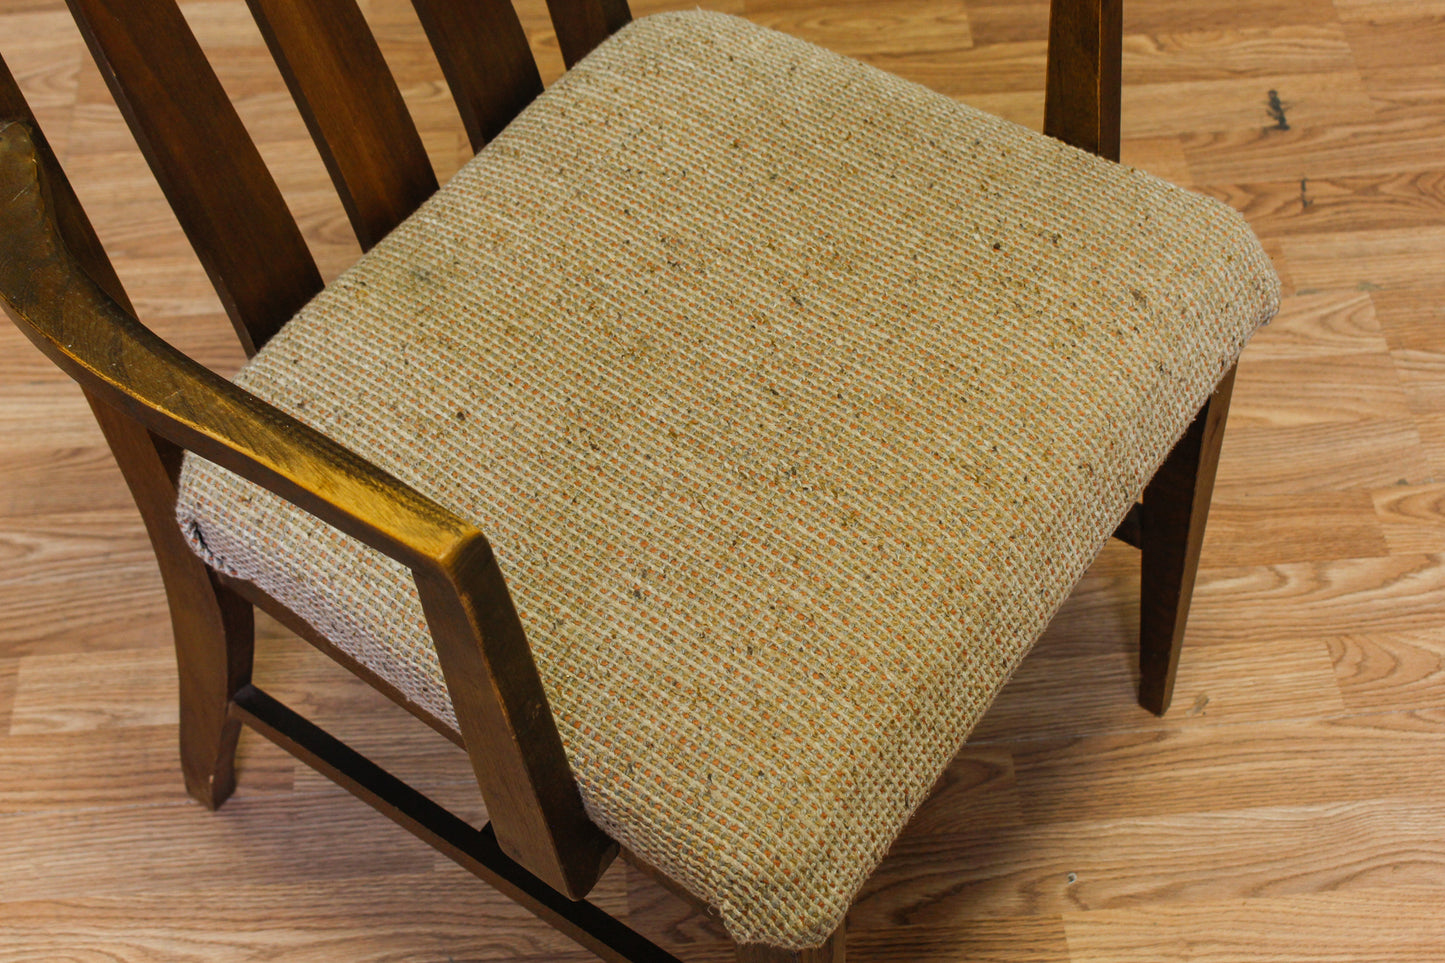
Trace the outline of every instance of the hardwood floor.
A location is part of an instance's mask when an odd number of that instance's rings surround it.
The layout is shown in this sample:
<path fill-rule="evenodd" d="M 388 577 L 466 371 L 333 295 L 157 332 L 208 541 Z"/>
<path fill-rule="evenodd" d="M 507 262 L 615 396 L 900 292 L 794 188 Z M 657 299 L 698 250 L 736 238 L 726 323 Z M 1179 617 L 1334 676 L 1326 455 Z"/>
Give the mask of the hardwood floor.
<path fill-rule="evenodd" d="M 1125 13 L 1124 160 L 1238 206 L 1263 238 L 1287 284 L 1283 312 L 1251 345 L 1241 365 L 1174 709 L 1160 720 L 1134 707 L 1135 553 L 1115 542 L 1100 559 L 867 887 L 850 918 L 851 961 L 1425 961 L 1445 958 L 1445 286 L 1445 10 L 1440 0 L 1128 0 Z M 360 961 L 589 960 L 587 954 L 260 738 L 243 735 L 240 790 L 218 814 L 186 799 L 176 758 L 174 676 L 165 603 L 141 525 L 80 394 L 8 324 L 0 324 L 0 961 Z M 0 45 L 68 169 L 145 320 L 181 348 L 224 371 L 241 360 L 228 324 L 132 142 L 60 0 L 0 0 Z M 1033 127 L 1041 124 L 1046 0 L 718 0 L 706 4 L 826 44 Z M 241 0 L 184 4 L 330 277 L 357 255 L 339 203 Z M 259 681 L 464 814 L 481 815 L 464 755 L 264 620 Z M 465 160 L 465 141 L 405 0 L 371 0 L 367 7 L 443 177 Z M 686 959 L 730 960 L 720 929 L 643 876 L 618 864 L 596 898 Z M 527 0 L 525 19 L 550 80 L 562 70 L 541 0 Z M 646 1 L 637 14 L 685 4 Z"/>

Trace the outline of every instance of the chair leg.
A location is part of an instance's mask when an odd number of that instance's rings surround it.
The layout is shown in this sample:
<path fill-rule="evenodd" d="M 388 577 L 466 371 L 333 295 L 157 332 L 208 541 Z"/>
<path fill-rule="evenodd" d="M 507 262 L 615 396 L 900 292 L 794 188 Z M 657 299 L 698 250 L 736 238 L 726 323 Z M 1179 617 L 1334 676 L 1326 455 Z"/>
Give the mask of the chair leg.
<path fill-rule="evenodd" d="M 180 747 L 183 774 L 188 794 L 209 809 L 217 809 L 231 794 L 236 786 L 234 763 L 241 723 L 229 713 L 232 696 L 250 681 L 254 636 L 253 610 L 250 604 L 216 582 L 212 573 L 201 564 L 202 574 L 188 573 L 183 580 L 165 578 L 170 601 L 179 675 Z"/>
<path fill-rule="evenodd" d="M 189 549 L 175 520 L 175 479 L 181 452 L 129 417 L 90 397 L 91 407 L 132 492 L 150 537 L 166 590 L 173 627 L 179 675 L 180 752 L 187 793 L 211 810 L 225 802 L 235 787 L 234 759 L 241 723 L 230 716 L 230 703 L 235 693 L 250 682 L 254 647 L 254 619 L 252 605 L 219 583 L 208 567 Z"/>
<path fill-rule="evenodd" d="M 845 963 L 846 935 L 845 926 L 840 926 L 823 946 L 802 950 L 788 950 L 761 944 L 739 944 L 736 953 L 737 963 Z"/>
<path fill-rule="evenodd" d="M 1198 566 L 1199 554 L 1209 509 L 1235 373 L 1232 367 L 1145 489 L 1141 522 L 1140 705 L 1161 716 L 1170 704 Z"/>

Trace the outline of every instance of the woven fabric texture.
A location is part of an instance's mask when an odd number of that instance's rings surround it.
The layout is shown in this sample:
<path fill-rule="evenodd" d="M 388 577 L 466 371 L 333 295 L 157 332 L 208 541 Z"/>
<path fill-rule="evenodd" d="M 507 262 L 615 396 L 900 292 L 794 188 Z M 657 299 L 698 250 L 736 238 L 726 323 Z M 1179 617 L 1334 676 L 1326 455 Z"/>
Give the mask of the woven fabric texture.
<path fill-rule="evenodd" d="M 651 16 L 628 26 L 555 84 L 408 221 L 317 297 L 239 374 L 238 382 L 474 521 L 490 538 L 524 624 L 588 811 L 603 829 L 717 908 L 735 939 L 798 948 L 822 941 L 1256 327 L 1276 310 L 1279 282 L 1241 217 L 1221 204 L 1088 155 L 851 60 L 728 16 L 697 12 Z M 258 584 L 434 715 L 454 717 L 409 573 L 258 488 L 192 456 L 185 466 L 177 515 L 192 545 L 213 566 Z"/>

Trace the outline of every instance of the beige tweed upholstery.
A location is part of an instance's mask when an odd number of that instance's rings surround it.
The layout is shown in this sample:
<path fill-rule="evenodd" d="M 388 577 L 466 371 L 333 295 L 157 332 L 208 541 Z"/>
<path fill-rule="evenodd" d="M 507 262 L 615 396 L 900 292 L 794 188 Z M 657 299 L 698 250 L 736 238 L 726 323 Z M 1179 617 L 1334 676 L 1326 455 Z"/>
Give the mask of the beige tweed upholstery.
<path fill-rule="evenodd" d="M 490 537 L 524 623 L 587 807 L 599 826 L 718 908 L 735 939 L 797 948 L 822 941 L 1245 342 L 1277 306 L 1277 279 L 1242 219 L 1224 206 L 982 114 L 887 74 L 731 17 L 697 12 L 648 17 L 624 29 L 550 89 L 422 209 L 304 309 L 240 374 L 237 381 L 471 519 Z M 404 570 L 268 494 L 192 456 L 185 466 L 178 516 L 194 548 L 215 567 L 256 582 L 432 713 L 449 720 L 452 712 L 415 592 Z"/>

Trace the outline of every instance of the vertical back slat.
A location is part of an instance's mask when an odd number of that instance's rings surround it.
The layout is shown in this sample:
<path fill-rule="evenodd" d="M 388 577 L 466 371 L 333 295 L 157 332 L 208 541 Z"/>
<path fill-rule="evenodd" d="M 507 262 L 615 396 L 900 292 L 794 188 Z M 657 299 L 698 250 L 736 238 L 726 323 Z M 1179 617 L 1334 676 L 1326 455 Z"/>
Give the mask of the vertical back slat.
<path fill-rule="evenodd" d="M 74 17 L 142 151 L 218 293 L 248 353 L 253 353 L 323 286 L 319 271 L 275 183 L 174 0 L 68 0 Z"/>
<path fill-rule="evenodd" d="M 363 249 L 370 248 L 436 190 L 437 182 L 420 137 L 375 39 L 354 0 L 248 0 L 249 6 L 319 150 Z"/>
<path fill-rule="evenodd" d="M 543 85 L 525 33 L 510 0 L 413 0 L 413 4 L 449 85 L 474 151 L 492 139 L 543 90 Z"/>
<path fill-rule="evenodd" d="M 626 0 L 547 0 L 549 13 L 556 32 L 565 65 L 570 68 L 615 31 L 630 22 L 631 16 Z"/>
<path fill-rule="evenodd" d="M 1117 162 L 1120 155 L 1120 124 L 1122 37 L 1122 0 L 1051 0 L 1047 59 L 1044 133 Z"/>

